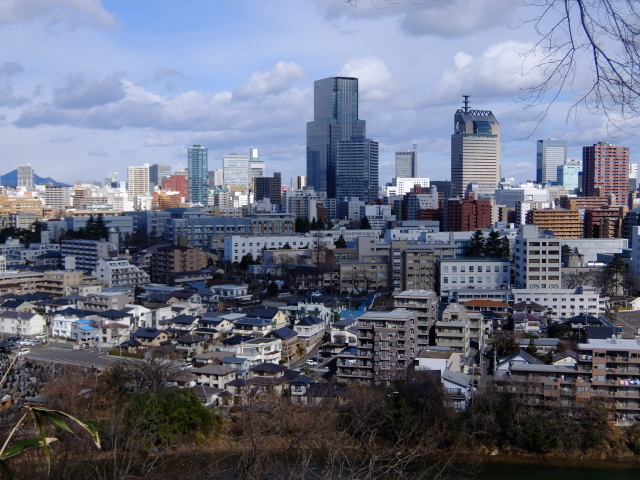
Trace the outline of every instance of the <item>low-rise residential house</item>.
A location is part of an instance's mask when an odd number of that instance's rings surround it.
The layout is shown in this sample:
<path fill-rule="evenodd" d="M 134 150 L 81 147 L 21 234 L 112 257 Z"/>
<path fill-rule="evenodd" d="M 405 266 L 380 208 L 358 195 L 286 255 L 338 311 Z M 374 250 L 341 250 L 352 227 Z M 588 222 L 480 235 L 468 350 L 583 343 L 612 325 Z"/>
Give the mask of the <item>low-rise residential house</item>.
<path fill-rule="evenodd" d="M 205 385 L 196 385 L 192 387 L 192 389 L 198 399 L 206 406 L 213 406 L 224 403 L 226 398 L 229 396 L 228 392 L 219 388 L 209 386 Z M 228 394 L 226 396 L 223 394 Z"/>
<path fill-rule="evenodd" d="M 190 373 L 196 375 L 198 385 L 204 385 L 221 389 L 225 389 L 228 382 L 233 381 L 236 377 L 236 371 L 234 368 L 215 364 L 208 364 L 202 367 L 192 369 Z"/>
<path fill-rule="evenodd" d="M 170 386 L 175 386 L 179 388 L 191 388 L 197 385 L 197 376 L 186 370 L 181 370 L 170 374 L 167 378 L 167 384 Z"/>
<path fill-rule="evenodd" d="M 241 335 L 264 336 L 275 328 L 275 321 L 264 318 L 259 318 L 245 317 L 234 322 L 233 333 Z"/>
<path fill-rule="evenodd" d="M 269 338 L 276 338 L 282 340 L 282 359 L 291 362 L 299 357 L 298 347 L 300 343 L 299 336 L 297 332 L 287 327 L 283 327 L 272 331 L 266 336 Z"/>
<path fill-rule="evenodd" d="M 470 300 L 462 303 L 468 311 L 474 312 L 478 312 L 487 311 L 496 312 L 504 316 L 509 316 L 510 307 L 508 303 L 491 300 Z"/>
<path fill-rule="evenodd" d="M 305 302 L 301 302 L 297 304 L 296 319 L 300 319 L 304 318 L 309 315 L 317 317 L 322 319 L 327 327 L 333 320 L 334 311 L 332 308 L 328 307 L 322 303 Z"/>
<path fill-rule="evenodd" d="M 36 313 L 9 311 L 0 311 L 0 332 L 4 334 L 11 334 L 19 336 L 31 336 L 46 333 L 46 319 L 41 315 Z"/>
<path fill-rule="evenodd" d="M 221 365 L 231 367 L 237 370 L 235 372 L 242 371 L 246 371 L 251 367 L 251 363 L 249 359 L 240 357 L 223 357 L 220 361 Z"/>
<path fill-rule="evenodd" d="M 245 317 L 247 315 L 243 313 L 224 313 L 226 314 L 217 313 L 213 314 L 209 313 L 204 315 L 201 318 L 199 324 L 199 328 L 214 328 L 222 333 L 232 333 L 234 322 Z"/>
<path fill-rule="evenodd" d="M 321 341 L 324 334 L 325 328 L 324 322 L 321 318 L 313 316 L 308 316 L 298 321 L 294 326 L 294 330 L 298 333 L 300 343 L 307 347 L 314 345 L 320 341 Z"/>
<path fill-rule="evenodd" d="M 313 378 L 305 375 L 301 375 L 296 378 L 290 381 L 289 384 L 292 397 L 297 396 L 301 396 L 305 394 L 309 388 L 313 381 Z"/>
<path fill-rule="evenodd" d="M 524 302 L 519 302 L 513 305 L 512 310 L 514 314 L 522 313 L 523 314 L 531 314 L 541 316 L 547 313 L 547 309 L 546 307 L 535 302 L 529 301 L 522 301 Z"/>
<path fill-rule="evenodd" d="M 556 338 L 534 338 L 532 339 L 522 339 L 517 342 L 519 346 L 523 350 L 530 347 L 536 347 L 536 353 L 542 354 L 546 354 L 554 352 L 558 349 L 561 340 Z"/>
<path fill-rule="evenodd" d="M 177 351 L 186 353 L 187 357 L 190 358 L 197 354 L 202 353 L 205 347 L 206 338 L 191 334 L 188 334 L 175 339 L 176 347 Z"/>
<path fill-rule="evenodd" d="M 102 312 L 98 312 L 93 315 L 106 323 L 117 323 L 124 324 L 135 327 L 133 320 L 133 315 L 126 309 L 121 310 L 107 310 Z"/>
<path fill-rule="evenodd" d="M 526 334 L 535 335 L 539 335 L 540 331 L 541 319 L 537 316 L 532 314 L 526 313 L 518 313 L 512 315 L 513 323 L 513 328 L 515 336 L 522 336 Z"/>
<path fill-rule="evenodd" d="M 567 366 L 571 367 L 576 366 L 578 359 L 577 353 L 571 350 L 564 350 L 566 351 L 553 354 L 552 361 L 553 365 L 563 366 Z"/>
<path fill-rule="evenodd" d="M 230 352 L 226 351 L 210 351 L 195 355 L 192 360 L 195 367 L 199 367 L 203 366 L 207 364 L 220 364 L 222 359 L 230 356 Z"/>
<path fill-rule="evenodd" d="M 278 364 L 266 362 L 254 365 L 249 370 L 249 381 L 254 391 L 275 394 L 281 394 L 288 385 L 289 378 L 285 376 L 286 367 Z"/>
<path fill-rule="evenodd" d="M 97 343 L 98 347 L 111 348 L 119 345 L 126 341 L 130 338 L 131 326 L 123 323 L 111 322 L 102 321 L 98 326 L 99 328 L 99 335 L 97 335 Z"/>
<path fill-rule="evenodd" d="M 131 338 L 139 342 L 141 347 L 148 348 L 155 347 L 159 347 L 168 341 L 168 334 L 161 330 L 154 328 L 150 328 L 140 328 L 131 334 Z"/>
<path fill-rule="evenodd" d="M 357 318 L 344 318 L 336 322 L 330 324 L 330 342 L 333 344 L 356 345 L 357 341 Z"/>
<path fill-rule="evenodd" d="M 270 307 L 251 308 L 247 313 L 247 317 L 264 319 L 269 320 L 273 322 L 273 329 L 277 329 L 286 326 L 287 322 L 287 318 L 286 314 L 282 311 L 276 308 Z"/>
<path fill-rule="evenodd" d="M 516 365 L 543 365 L 545 364 L 522 349 L 521 349 L 508 356 L 498 358 L 496 366 L 494 368 L 494 378 L 498 379 L 509 375 L 513 366 Z"/>
<path fill-rule="evenodd" d="M 282 358 L 282 341 L 277 338 L 252 338 L 239 344 L 236 348 L 237 356 L 243 357 L 249 359 L 252 365 L 254 365 L 265 362 L 268 363 L 279 363 Z"/>
<path fill-rule="evenodd" d="M 73 323 L 84 318 L 89 315 L 86 311 L 71 308 L 66 308 L 62 310 L 52 312 L 49 314 L 51 329 L 51 335 L 55 337 L 64 338 L 71 338 L 71 328 Z"/>
<path fill-rule="evenodd" d="M 86 342 L 95 341 L 100 335 L 100 330 L 98 327 L 98 322 L 94 319 L 84 319 L 76 321 L 72 324 L 71 329 L 71 338 L 79 342 Z"/>
<path fill-rule="evenodd" d="M 462 354 L 453 350 L 448 348 L 432 347 L 433 348 L 421 350 L 414 360 L 414 366 L 417 371 L 424 370 L 442 371 L 447 370 L 454 372 L 459 372 L 463 371 Z"/>
<path fill-rule="evenodd" d="M 472 383 L 472 377 L 463 373 L 447 370 L 441 371 L 441 378 L 442 384 L 449 398 L 449 405 L 458 410 L 466 410 L 467 407 L 471 399 L 473 390 Z"/>
<path fill-rule="evenodd" d="M 166 330 L 170 335 L 176 336 L 180 336 L 192 333 L 196 329 L 198 325 L 199 317 L 197 317 L 192 315 L 180 314 L 168 320 L 168 324 Z"/>
<path fill-rule="evenodd" d="M 221 297 L 239 298 L 248 297 L 248 284 L 234 285 L 228 285 L 216 285 L 211 287 L 211 291 L 215 294 Z"/>
<path fill-rule="evenodd" d="M 19 312 L 35 312 L 35 306 L 33 303 L 20 300 L 16 299 L 15 300 L 7 300 L 3 301 L 0 305 L 0 310 L 5 310 Z"/>

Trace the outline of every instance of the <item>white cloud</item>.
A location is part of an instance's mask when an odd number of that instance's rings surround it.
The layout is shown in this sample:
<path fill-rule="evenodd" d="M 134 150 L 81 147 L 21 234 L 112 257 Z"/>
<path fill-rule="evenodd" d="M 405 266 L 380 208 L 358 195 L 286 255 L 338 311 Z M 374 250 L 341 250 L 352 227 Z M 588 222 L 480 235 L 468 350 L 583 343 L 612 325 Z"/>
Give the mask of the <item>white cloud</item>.
<path fill-rule="evenodd" d="M 432 35 L 447 37 L 459 37 L 474 34 L 481 30 L 505 25 L 511 20 L 512 14 L 517 7 L 512 0 L 426 0 L 422 2 L 416 2 L 409 0 L 399 0 L 395 2 L 384 0 L 362 0 L 349 4 L 334 0 L 315 0 L 325 20 L 332 22 L 347 22 L 354 19 L 378 19 L 382 17 L 398 17 L 400 28 L 406 33 L 413 36 Z"/>
<path fill-rule="evenodd" d="M 250 132 L 260 129 L 273 132 L 280 128 L 286 131 L 292 131 L 288 126 L 292 122 L 299 122 L 302 126 L 311 116 L 312 103 L 309 90 L 301 90 L 289 87 L 285 88 L 285 83 L 278 81 L 270 83 L 270 93 L 257 98 L 238 98 L 229 92 L 209 93 L 190 91 L 171 97 L 151 92 L 134 82 L 123 79 L 121 73 L 115 73 L 103 79 L 88 81 L 82 75 L 70 77 L 65 86 L 55 90 L 53 102 L 46 101 L 23 108 L 15 122 L 16 127 L 31 128 L 42 125 L 65 125 L 92 129 L 149 128 L 172 131 L 213 132 L 232 132 L 238 130 Z M 272 71 L 282 71 L 283 63 L 279 65 Z"/>
<path fill-rule="evenodd" d="M 348 76 L 358 78 L 359 96 L 362 100 L 383 100 L 387 98 L 391 95 L 393 88 L 393 79 L 391 73 L 383 61 L 375 57 L 367 57 L 352 60 L 344 65 L 339 72 L 339 76 Z"/>
<path fill-rule="evenodd" d="M 25 71 L 20 64 L 16 62 L 4 62 L 0 68 L 0 106 L 12 108 L 13 107 L 17 107 L 28 103 L 28 99 L 25 97 L 16 96 L 14 92 L 13 77 Z"/>
<path fill-rule="evenodd" d="M 269 95 L 278 95 L 288 90 L 297 82 L 305 79 L 306 75 L 303 69 L 294 62 L 287 62 L 279 61 L 271 71 L 265 72 L 253 72 L 250 78 L 235 89 L 233 93 L 234 98 L 241 99 L 245 99 Z"/>
<path fill-rule="evenodd" d="M 105 9 L 100 0 L 3 0 L 0 4 L 0 25 L 6 25 L 26 22 L 41 18 L 52 24 L 66 24 L 73 27 L 83 24 L 93 24 L 103 27 L 111 28 L 115 26 L 116 21 L 114 16 Z"/>
<path fill-rule="evenodd" d="M 108 104 L 125 98 L 125 93 L 122 80 L 125 74 L 122 72 L 116 72 L 103 79 L 97 80 L 87 80 L 85 75 L 81 73 L 77 73 L 69 76 L 65 85 L 55 90 L 53 104 L 57 107 L 73 109 L 78 109 Z"/>

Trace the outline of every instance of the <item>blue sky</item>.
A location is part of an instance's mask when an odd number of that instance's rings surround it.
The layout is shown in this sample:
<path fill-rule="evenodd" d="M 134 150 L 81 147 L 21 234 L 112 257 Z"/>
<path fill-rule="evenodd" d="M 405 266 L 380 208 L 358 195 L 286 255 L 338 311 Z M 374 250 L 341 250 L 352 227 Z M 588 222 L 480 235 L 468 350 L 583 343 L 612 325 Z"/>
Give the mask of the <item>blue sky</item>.
<path fill-rule="evenodd" d="M 244 153 L 257 146 L 269 172 L 280 171 L 285 179 L 305 173 L 305 123 L 312 119 L 312 81 L 339 74 L 360 77 L 360 117 L 367 121 L 368 136 L 381 142 L 381 182 L 392 178 L 394 153 L 418 143 L 421 175 L 436 179 L 448 179 L 450 139 L 454 112 L 460 106 L 462 93 L 471 94 L 472 107 L 493 110 L 501 124 L 503 176 L 524 180 L 535 178 L 535 140 L 542 138 L 567 138 L 571 157 L 581 156 L 581 147 L 602 140 L 630 146 L 633 163 L 639 140 L 624 135 L 610 136 L 604 118 L 581 109 L 580 122 L 566 124 L 566 114 L 573 97 L 566 91 L 539 126 L 522 120 L 533 116 L 515 101 L 522 87 L 541 78 L 539 71 L 521 77 L 522 55 L 538 37 L 528 25 L 517 29 L 518 19 L 534 14 L 508 0 L 463 0 L 387 3 L 383 0 L 361 0 L 355 8 L 341 0 L 247 0 L 240 2 L 159 0 L 3 0 L 0 10 L 0 33 L 3 47 L 0 62 L 0 133 L 3 145 L 1 174 L 14 169 L 18 164 L 31 163 L 37 174 L 66 182 L 82 179 L 103 181 L 106 173 L 116 171 L 126 181 L 126 166 L 160 162 L 178 169 L 185 167 L 186 147 L 197 143 L 209 148 L 209 169 L 221 168 L 222 155 L 229 152 Z M 578 90 L 588 84 L 591 73 L 585 65 L 575 86 Z"/>

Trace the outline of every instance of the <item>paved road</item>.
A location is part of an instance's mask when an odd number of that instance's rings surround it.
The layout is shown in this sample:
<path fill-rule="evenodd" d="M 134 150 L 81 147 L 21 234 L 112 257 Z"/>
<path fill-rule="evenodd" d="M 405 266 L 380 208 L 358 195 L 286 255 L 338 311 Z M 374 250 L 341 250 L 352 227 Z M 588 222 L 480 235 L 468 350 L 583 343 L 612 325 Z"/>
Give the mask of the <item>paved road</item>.
<path fill-rule="evenodd" d="M 640 311 L 619 311 L 618 314 L 618 319 L 612 323 L 617 324 L 621 324 L 623 328 L 623 338 L 634 338 L 638 334 L 640 327 Z"/>
<path fill-rule="evenodd" d="M 30 347 L 30 353 L 25 357 L 36 362 L 37 361 L 64 364 L 82 367 L 90 367 L 103 369 L 118 361 L 127 362 L 137 362 L 141 360 L 127 357 L 121 357 L 111 356 L 104 352 L 99 352 L 95 349 L 83 349 L 77 350 L 65 348 L 46 346 L 40 347 Z"/>

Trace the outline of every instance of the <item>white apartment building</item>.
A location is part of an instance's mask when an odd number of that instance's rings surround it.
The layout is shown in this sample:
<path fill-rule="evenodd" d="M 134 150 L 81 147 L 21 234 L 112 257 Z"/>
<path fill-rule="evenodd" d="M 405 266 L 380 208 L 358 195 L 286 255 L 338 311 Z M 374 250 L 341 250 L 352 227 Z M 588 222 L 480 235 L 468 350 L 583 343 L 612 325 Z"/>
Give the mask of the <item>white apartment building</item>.
<path fill-rule="evenodd" d="M 488 290 L 502 288 L 507 290 L 510 286 L 510 261 L 497 259 L 465 259 L 442 259 L 438 261 L 439 265 L 439 274 L 440 296 L 448 297 L 450 292 L 462 289 L 469 289 Z"/>
<path fill-rule="evenodd" d="M 0 333 L 21 336 L 31 336 L 46 333 L 46 321 L 44 317 L 36 313 L 32 313 L 15 311 L 2 311 L 0 314 Z"/>
<path fill-rule="evenodd" d="M 512 289 L 511 294 L 513 304 L 524 302 L 535 302 L 553 311 L 552 316 L 568 318 L 583 313 L 591 315 L 598 315 L 606 309 L 608 297 L 601 297 L 595 287 L 581 287 L 576 289 L 562 289 L 558 288 L 548 289 Z"/>
<path fill-rule="evenodd" d="M 513 208 L 515 207 L 517 202 L 550 202 L 549 191 L 532 183 L 526 183 L 516 186 L 510 186 L 501 184 L 499 188 L 495 190 L 495 201 L 497 205 L 502 205 Z"/>
<path fill-rule="evenodd" d="M 251 253 L 254 259 L 259 256 L 264 248 L 271 249 L 282 249 L 286 244 L 293 249 L 307 248 L 315 244 L 315 237 L 311 236 L 294 235 L 276 236 L 246 236 L 232 235 L 224 238 L 224 260 L 241 262 L 243 256 Z"/>
<path fill-rule="evenodd" d="M 538 225 L 521 225 L 520 230 L 515 240 L 515 287 L 530 289 L 561 289 L 561 240 L 550 236 L 539 234 Z"/>
<path fill-rule="evenodd" d="M 117 287 L 126 287 L 131 288 L 149 283 L 149 275 L 145 272 L 137 267 L 130 264 L 128 260 L 121 258 L 110 258 L 106 259 L 99 259 L 93 274 L 96 277 L 107 284 L 108 288 Z"/>
<path fill-rule="evenodd" d="M 130 201 L 134 201 L 136 196 L 148 195 L 150 194 L 149 173 L 149 164 L 144 164 L 141 166 L 131 166 L 127 167 L 127 177 L 128 199 Z"/>

